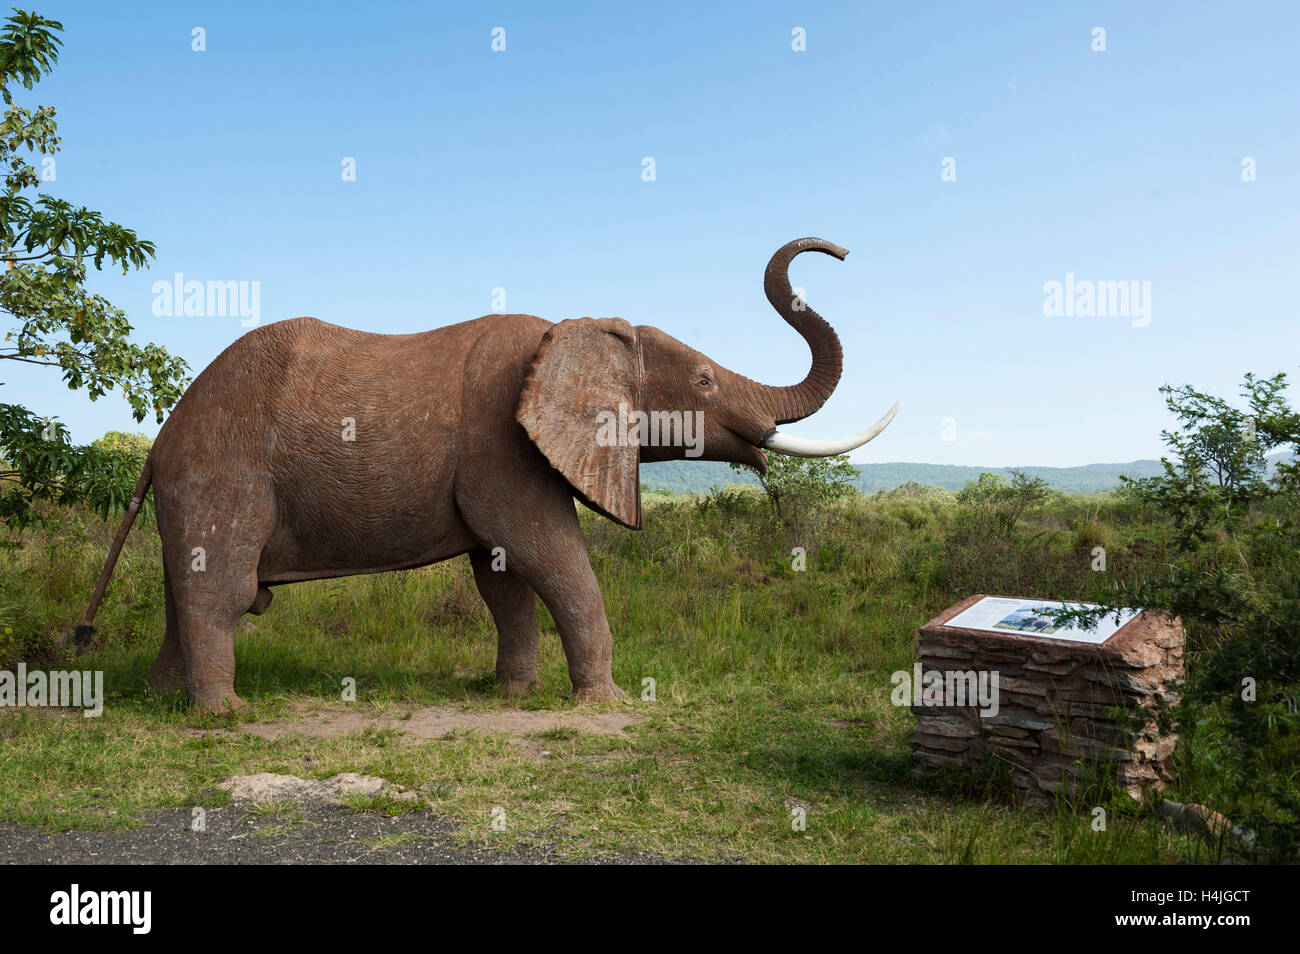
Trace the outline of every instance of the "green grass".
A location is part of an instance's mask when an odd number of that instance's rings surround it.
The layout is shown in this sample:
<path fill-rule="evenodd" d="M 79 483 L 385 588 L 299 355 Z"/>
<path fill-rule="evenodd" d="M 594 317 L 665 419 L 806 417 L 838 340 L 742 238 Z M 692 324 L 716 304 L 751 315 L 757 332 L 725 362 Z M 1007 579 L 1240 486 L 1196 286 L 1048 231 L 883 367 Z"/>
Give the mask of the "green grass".
<path fill-rule="evenodd" d="M 535 734 L 526 746 L 504 734 L 458 732 L 440 740 L 408 745 L 392 730 L 344 737 L 263 739 L 240 731 L 240 720 L 190 713 L 178 695 L 151 693 L 143 679 L 164 631 L 157 531 L 146 522 L 134 529 L 99 616 L 97 644 L 75 667 L 104 670 L 108 700 L 98 720 L 21 710 L 0 712 L 0 819 L 51 829 L 129 827 L 153 808 L 221 804 L 215 785 L 231 775 L 273 771 L 318 778 L 351 771 L 380 776 L 419 794 L 423 802 L 360 800 L 357 811 L 433 810 L 457 820 L 462 843 L 482 845 L 547 844 L 572 857 L 641 850 L 670 856 L 762 862 L 1131 863 L 1216 860 L 1215 852 L 1142 809 L 1108 797 L 1106 832 L 1092 831 L 1091 803 L 1063 804 L 1055 814 L 1019 809 L 994 771 L 919 780 L 912 775 L 910 712 L 889 705 L 890 672 L 912 666 L 918 626 L 972 591 L 1069 599 L 1091 584 L 1089 548 L 1105 540 L 1111 573 L 1130 572 L 1123 546 L 1136 537 L 1158 534 L 1146 515 L 1109 496 L 1053 497 L 1016 539 L 979 538 L 948 494 L 893 494 L 852 500 L 782 525 L 750 491 L 701 498 L 646 495 L 646 529 L 638 535 L 584 513 L 584 522 L 614 635 L 614 675 L 644 719 L 617 738 L 562 729 Z M 552 621 L 544 609 L 540 671 L 546 688 L 522 702 L 499 700 L 491 684 L 496 638 L 464 558 L 421 570 L 279 587 L 266 615 L 243 618 L 236 644 L 238 690 L 259 722 L 339 703 L 344 678 L 354 678 L 361 709 L 434 704 L 486 711 L 512 707 L 568 711 L 566 668 Z M 88 598 L 115 525 L 71 514 L 57 531 L 27 535 L 22 548 L 0 552 L 0 664 L 65 666 L 67 629 Z M 1174 798 L 1212 803 L 1214 773 L 1186 752 Z M 808 571 L 792 572 L 790 551 L 806 548 Z M 806 830 L 794 830 L 792 805 L 806 809 Z M 654 679 L 655 702 L 640 699 L 645 679 Z M 505 831 L 491 827 L 496 807 L 505 809 Z"/>
<path fill-rule="evenodd" d="M 413 831 L 384 836 L 366 842 L 378 850 L 386 850 L 410 843 L 428 840 L 429 836 L 419 832 Z"/>
<path fill-rule="evenodd" d="M 253 802 L 248 809 L 248 814 L 261 818 L 267 817 L 276 818 L 285 816 L 292 817 L 298 815 L 297 805 L 292 801 L 283 799 L 270 799 Z"/>

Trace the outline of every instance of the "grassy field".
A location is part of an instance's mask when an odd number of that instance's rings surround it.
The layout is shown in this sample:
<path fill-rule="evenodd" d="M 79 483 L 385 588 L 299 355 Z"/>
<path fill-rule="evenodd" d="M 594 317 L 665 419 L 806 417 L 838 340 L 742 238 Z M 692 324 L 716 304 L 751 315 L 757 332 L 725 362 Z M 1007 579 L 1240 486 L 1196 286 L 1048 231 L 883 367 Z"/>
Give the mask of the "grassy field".
<path fill-rule="evenodd" d="M 65 647 L 70 623 L 85 605 L 116 523 L 65 514 L 58 529 L 27 535 L 0 556 L 0 669 L 25 658 L 32 667 L 104 669 L 108 700 L 100 719 L 12 709 L 0 715 L 0 819 L 55 829 L 129 827 L 152 808 L 219 804 L 214 786 L 229 775 L 271 771 L 320 778 L 349 770 L 376 775 L 420 792 L 433 810 L 458 820 L 465 842 L 555 844 L 573 858 L 640 849 L 673 857 L 760 862 L 1159 863 L 1218 860 L 1218 851 L 1123 797 L 1060 803 L 1054 814 L 1020 808 L 999 773 L 920 780 L 911 773 L 912 714 L 889 703 L 890 674 L 913 664 L 917 626 L 971 592 L 1075 599 L 1096 582 L 1089 565 L 1093 546 L 1106 546 L 1113 578 L 1149 570 L 1148 539 L 1162 532 L 1141 509 L 1116 496 L 1053 496 L 1023 514 L 983 514 L 942 491 L 908 488 L 875 497 L 857 496 L 779 520 L 752 488 L 696 497 L 647 496 L 645 531 L 632 533 L 584 512 L 584 524 L 614 634 L 614 675 L 632 701 L 582 711 L 629 711 L 642 719 L 619 736 L 555 729 L 522 740 L 505 732 L 464 732 L 413 746 L 391 730 L 323 738 L 290 735 L 269 739 L 239 731 L 242 722 L 285 718 L 339 703 L 344 679 L 356 679 L 356 709 L 377 714 L 436 704 L 473 712 L 573 710 L 559 640 L 544 608 L 541 666 L 545 690 L 521 702 L 497 699 L 491 682 L 496 638 L 465 559 L 414 571 L 281 587 L 265 616 L 243 618 L 237 641 L 237 689 L 254 710 L 235 719 L 190 714 L 179 696 L 152 694 L 144 679 L 164 631 L 159 544 L 151 522 L 137 522 L 100 612 L 95 649 L 72 663 Z M 1214 773 L 1193 739 L 1183 740 L 1173 799 L 1214 804 Z M 1090 808 L 1107 805 L 1108 828 L 1092 831 Z M 807 570 L 791 569 L 793 547 L 807 549 Z M 491 812 L 506 809 L 506 830 L 493 831 Z M 655 700 L 641 699 L 645 679 L 654 679 Z M 807 812 L 806 831 L 791 825 L 799 808 Z"/>

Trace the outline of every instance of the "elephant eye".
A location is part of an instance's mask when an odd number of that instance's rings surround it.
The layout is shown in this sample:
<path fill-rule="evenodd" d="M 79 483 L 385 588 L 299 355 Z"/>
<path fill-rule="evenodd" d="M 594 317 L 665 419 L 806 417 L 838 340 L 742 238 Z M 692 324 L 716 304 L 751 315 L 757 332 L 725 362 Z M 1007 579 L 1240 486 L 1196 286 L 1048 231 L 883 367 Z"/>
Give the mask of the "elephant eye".
<path fill-rule="evenodd" d="M 706 387 L 710 386 L 711 382 L 707 376 L 701 376 L 696 382 L 699 387 Z"/>

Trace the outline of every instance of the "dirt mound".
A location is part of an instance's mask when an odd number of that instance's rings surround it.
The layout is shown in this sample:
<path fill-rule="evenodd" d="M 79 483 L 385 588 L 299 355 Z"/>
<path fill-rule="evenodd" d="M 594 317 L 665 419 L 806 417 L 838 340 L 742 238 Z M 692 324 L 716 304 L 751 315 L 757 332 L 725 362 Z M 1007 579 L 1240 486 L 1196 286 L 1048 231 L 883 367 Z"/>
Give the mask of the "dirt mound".
<path fill-rule="evenodd" d="M 386 795 L 406 801 L 418 800 L 418 795 L 413 792 L 405 792 L 381 778 L 353 773 L 345 773 L 325 779 L 303 779 L 295 776 L 270 773 L 260 773 L 253 775 L 231 777 L 216 787 L 230 793 L 232 800 L 264 802 L 288 800 L 292 801 L 341 802 L 351 796 L 373 796 Z"/>

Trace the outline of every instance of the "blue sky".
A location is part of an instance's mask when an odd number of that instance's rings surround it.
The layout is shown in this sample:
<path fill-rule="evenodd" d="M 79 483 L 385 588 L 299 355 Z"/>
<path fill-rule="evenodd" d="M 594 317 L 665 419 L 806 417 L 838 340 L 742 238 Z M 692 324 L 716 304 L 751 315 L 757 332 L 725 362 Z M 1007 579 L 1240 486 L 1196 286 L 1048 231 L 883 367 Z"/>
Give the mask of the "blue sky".
<path fill-rule="evenodd" d="M 1300 14 L 1294 4 L 969 3 L 341 4 L 38 3 L 34 9 L 65 24 L 65 46 L 56 72 L 23 102 L 57 106 L 64 144 L 49 193 L 96 208 L 159 246 L 150 271 L 96 276 L 92 286 L 131 314 L 137 335 L 184 357 L 196 373 L 245 330 L 237 317 L 154 317 L 152 284 L 181 272 L 187 280 L 259 282 L 262 323 L 305 314 L 361 329 L 404 334 L 491 312 L 494 288 L 505 288 L 507 310 L 560 318 L 613 315 L 663 328 L 736 371 L 778 385 L 805 374 L 808 349 L 765 303 L 760 282 L 768 256 L 788 239 L 815 234 L 852 249 L 847 261 L 801 256 L 791 277 L 844 340 L 845 376 L 826 408 L 790 432 L 818 438 L 859 430 L 901 398 L 897 421 L 854 460 L 1004 465 L 1070 465 L 1158 456 L 1168 417 L 1156 388 L 1167 382 L 1233 394 L 1243 373 L 1297 372 L 1300 338 L 1294 283 L 1300 239 L 1300 125 L 1297 107 Z M 135 425 L 120 398 L 91 402 L 38 368 L 7 368 L 2 398 L 60 418 L 80 442 L 112 429 L 157 432 L 153 421 Z M 1044 316 L 1045 282 L 1149 281 L 1149 325 L 1133 318 Z M 343 157 L 356 159 L 356 182 L 341 180 Z M 1242 158 L 1255 159 L 1257 181 L 1242 182 Z M 492 52 L 492 28 L 505 28 L 506 51 Z M 192 28 L 206 30 L 206 51 L 191 50 Z M 642 181 L 642 158 L 654 157 L 656 181 Z M 1106 52 L 1093 51 L 1093 28 L 1105 28 Z M 806 30 L 806 51 L 792 50 L 793 28 Z M 941 179 L 944 158 L 955 159 L 955 182 Z"/>

